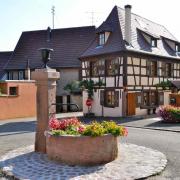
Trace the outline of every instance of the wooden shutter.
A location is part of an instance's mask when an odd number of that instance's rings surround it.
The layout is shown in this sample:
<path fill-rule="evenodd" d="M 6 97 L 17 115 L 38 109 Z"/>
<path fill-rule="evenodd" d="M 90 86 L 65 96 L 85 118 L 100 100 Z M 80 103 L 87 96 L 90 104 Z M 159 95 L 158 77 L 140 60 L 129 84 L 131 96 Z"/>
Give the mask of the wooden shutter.
<path fill-rule="evenodd" d="M 100 93 L 100 105 L 104 106 L 104 90 L 101 90 Z"/>
<path fill-rule="evenodd" d="M 161 62 L 157 61 L 157 76 L 160 76 L 160 71 L 159 66 L 160 68 L 160 63 Z"/>
<path fill-rule="evenodd" d="M 119 91 L 115 91 L 115 107 L 119 107 Z"/>
<path fill-rule="evenodd" d="M 164 92 L 158 92 L 158 104 L 160 105 L 164 105 Z"/>
<path fill-rule="evenodd" d="M 174 77 L 174 64 L 172 62 L 171 67 L 171 77 Z"/>
<path fill-rule="evenodd" d="M 151 71 L 151 61 L 147 60 L 146 61 L 146 75 L 149 75 L 150 77 Z"/>

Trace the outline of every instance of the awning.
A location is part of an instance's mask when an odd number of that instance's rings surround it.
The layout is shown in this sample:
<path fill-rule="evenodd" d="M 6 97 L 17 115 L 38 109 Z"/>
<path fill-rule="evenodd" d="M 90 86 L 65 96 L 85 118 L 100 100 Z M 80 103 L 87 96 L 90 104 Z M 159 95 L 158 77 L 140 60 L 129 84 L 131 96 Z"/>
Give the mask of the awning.
<path fill-rule="evenodd" d="M 172 80 L 171 83 L 173 86 L 180 90 L 180 80 Z"/>

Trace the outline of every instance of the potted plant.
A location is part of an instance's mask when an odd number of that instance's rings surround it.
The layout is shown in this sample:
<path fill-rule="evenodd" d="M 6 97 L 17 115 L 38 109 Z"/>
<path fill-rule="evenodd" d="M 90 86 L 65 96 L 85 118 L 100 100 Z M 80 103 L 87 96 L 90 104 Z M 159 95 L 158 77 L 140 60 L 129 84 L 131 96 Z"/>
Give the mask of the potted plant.
<path fill-rule="evenodd" d="M 117 125 L 114 121 L 103 121 L 102 123 L 94 122 L 90 124 L 86 125 L 82 123 L 76 118 L 65 119 L 59 120 L 54 117 L 49 120 L 49 131 L 46 132 L 46 147 L 48 158 L 59 162 L 71 165 L 83 165 L 87 166 L 92 165 L 103 164 L 112 161 L 117 158 L 118 152 L 118 147 L 117 136 L 127 136 L 127 130 L 125 127 Z"/>
<path fill-rule="evenodd" d="M 158 112 L 157 110 L 157 114 L 161 117 L 163 122 L 171 122 L 169 123 L 174 122 L 180 122 L 180 107 L 170 106 L 172 105 L 166 105 L 168 106 L 163 106 L 159 107 Z"/>
<path fill-rule="evenodd" d="M 81 86 L 82 90 L 86 90 L 88 95 L 88 97 L 86 101 L 86 105 L 88 108 L 88 113 L 84 116 L 93 117 L 94 115 L 95 114 L 91 112 L 93 103 L 94 90 L 96 87 L 100 87 L 105 86 L 105 85 L 106 84 L 101 81 L 95 82 L 92 80 L 84 80 L 80 82 L 80 88 Z"/>

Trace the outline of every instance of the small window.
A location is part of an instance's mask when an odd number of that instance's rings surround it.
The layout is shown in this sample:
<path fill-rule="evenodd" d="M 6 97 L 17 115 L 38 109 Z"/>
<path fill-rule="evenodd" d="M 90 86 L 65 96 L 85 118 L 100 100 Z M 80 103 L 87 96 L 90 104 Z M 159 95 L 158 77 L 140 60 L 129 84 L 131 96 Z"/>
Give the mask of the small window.
<path fill-rule="evenodd" d="M 136 95 L 136 107 L 140 107 L 142 102 L 142 93 L 141 92 L 137 92 Z"/>
<path fill-rule="evenodd" d="M 119 91 L 111 90 L 105 90 L 104 93 L 105 91 L 104 98 L 104 103 L 105 107 L 119 107 Z"/>
<path fill-rule="evenodd" d="M 171 63 L 162 63 L 162 76 L 167 77 L 171 77 L 171 70 L 172 66 Z"/>
<path fill-rule="evenodd" d="M 147 61 L 147 75 L 152 76 L 157 76 L 157 62 L 153 61 Z"/>
<path fill-rule="evenodd" d="M 118 59 L 115 59 L 111 60 L 107 60 L 107 67 L 106 65 L 107 69 L 107 75 L 109 76 L 114 75 L 118 75 L 119 71 L 119 60 Z"/>
<path fill-rule="evenodd" d="M 9 95 L 18 95 L 18 87 L 9 87 Z"/>
<path fill-rule="evenodd" d="M 176 52 L 180 52 L 180 47 L 177 43 L 175 46 L 175 50 Z"/>
<path fill-rule="evenodd" d="M 149 104 L 149 93 L 148 92 L 144 92 L 143 95 L 143 103 L 141 103 L 145 106 L 148 106 Z"/>
<path fill-rule="evenodd" d="M 105 44 L 105 33 L 100 33 L 99 36 L 99 45 L 101 46 Z"/>
<path fill-rule="evenodd" d="M 157 40 L 155 39 L 151 39 L 151 46 L 153 47 L 157 47 Z"/>
<path fill-rule="evenodd" d="M 150 106 L 156 106 L 157 104 L 157 96 L 158 98 L 157 93 L 156 91 L 152 91 L 149 93 L 150 97 Z"/>
<path fill-rule="evenodd" d="M 18 74 L 18 79 L 20 80 L 24 80 L 24 71 L 19 71 Z"/>
<path fill-rule="evenodd" d="M 92 62 L 92 76 L 104 76 L 105 72 L 105 61 L 106 60 L 102 59 L 95 62 Z"/>

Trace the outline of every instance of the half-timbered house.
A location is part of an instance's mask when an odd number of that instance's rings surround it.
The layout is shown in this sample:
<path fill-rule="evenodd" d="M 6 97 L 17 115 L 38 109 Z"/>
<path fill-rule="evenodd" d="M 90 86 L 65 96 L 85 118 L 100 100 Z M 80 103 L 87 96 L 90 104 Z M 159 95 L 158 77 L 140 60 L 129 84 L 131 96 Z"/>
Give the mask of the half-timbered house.
<path fill-rule="evenodd" d="M 169 80 L 173 80 L 180 79 L 180 42 L 163 26 L 135 14 L 131 13 L 131 5 L 126 5 L 124 9 L 115 6 L 107 18 L 96 30 L 96 36 L 94 40 L 81 56 L 80 59 L 82 63 L 82 75 L 83 79 L 98 81 L 103 81 L 105 85 L 104 87 L 96 87 L 94 90 L 93 102 L 91 111 L 97 116 L 120 116 L 143 115 L 151 113 L 155 113 L 156 108 L 160 105 L 168 104 L 170 91 L 157 87 L 157 84 Z M 85 103 L 87 98 L 87 92 L 83 91 L 83 109 L 84 113 L 88 113 L 88 109 Z"/>

